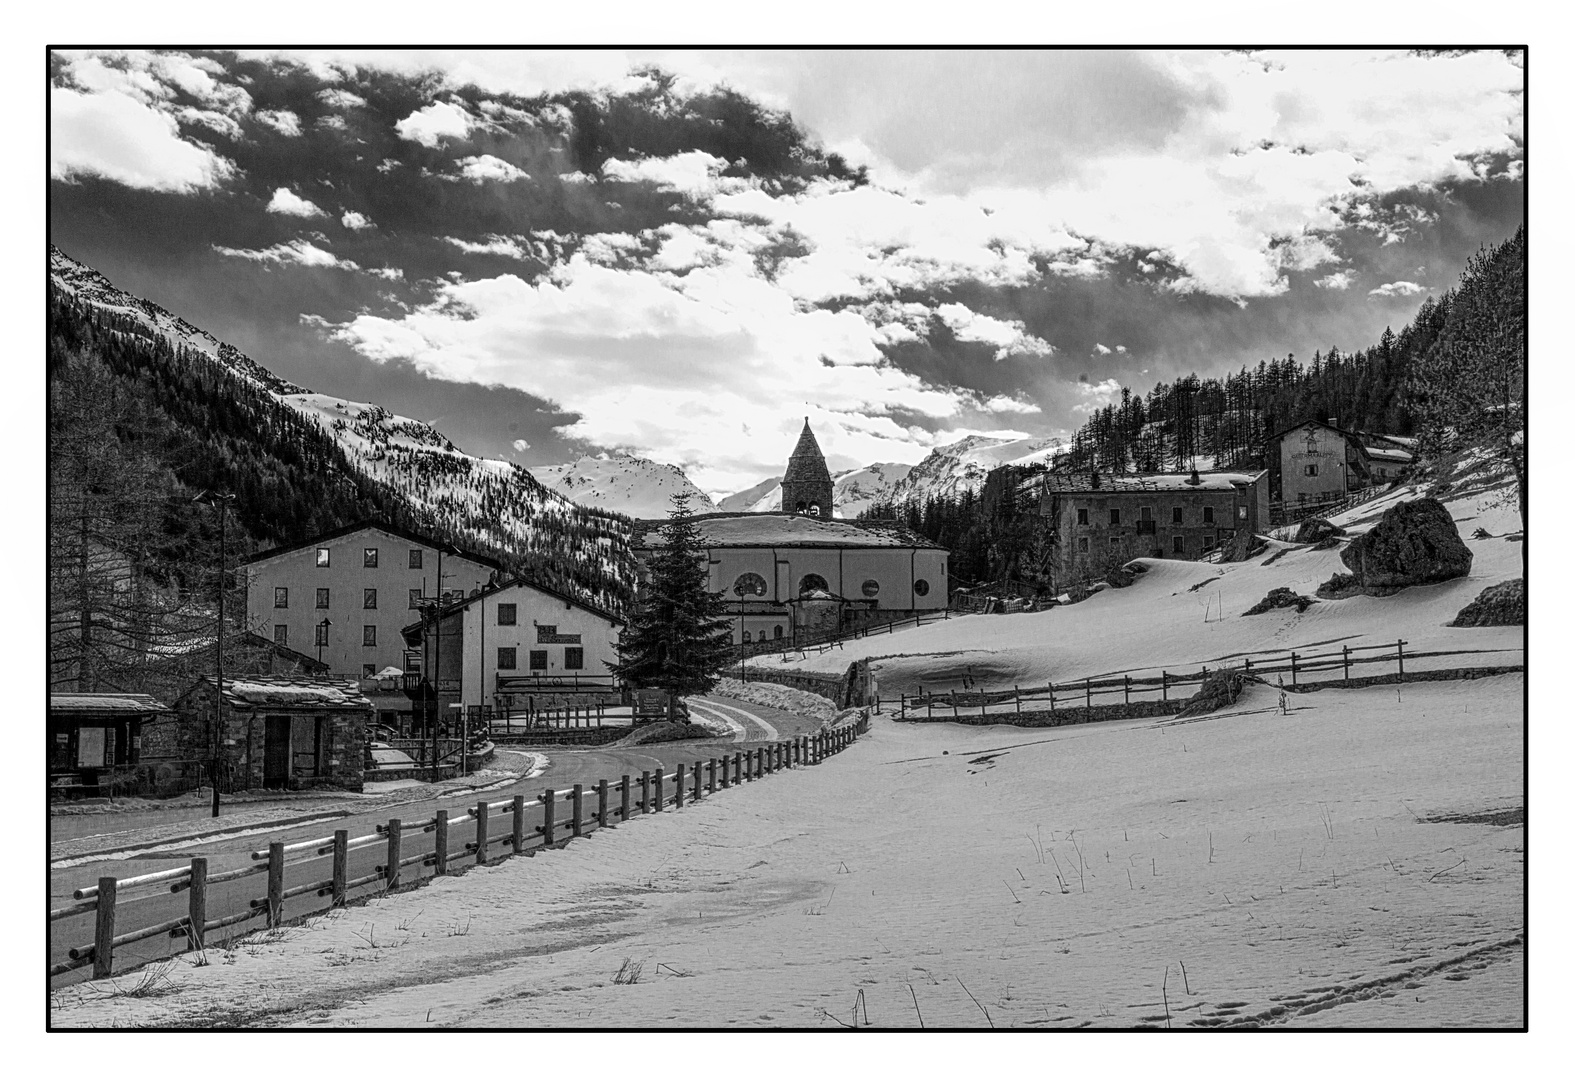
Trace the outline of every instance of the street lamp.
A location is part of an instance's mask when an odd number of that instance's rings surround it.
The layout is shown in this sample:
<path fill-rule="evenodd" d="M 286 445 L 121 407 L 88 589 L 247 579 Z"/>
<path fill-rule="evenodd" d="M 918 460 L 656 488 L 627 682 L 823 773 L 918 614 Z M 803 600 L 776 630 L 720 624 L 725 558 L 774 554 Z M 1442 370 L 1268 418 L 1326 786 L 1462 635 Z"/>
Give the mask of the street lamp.
<path fill-rule="evenodd" d="M 225 538 L 226 507 L 237 498 L 233 493 L 204 491 L 193 498 L 192 502 L 199 502 L 218 508 L 220 549 L 218 582 L 216 651 L 215 655 L 216 692 L 210 734 L 210 756 L 209 769 L 212 788 L 211 817 L 220 817 L 220 797 L 219 786 L 221 741 L 220 737 L 223 682 L 224 609 L 226 557 Z"/>
<path fill-rule="evenodd" d="M 328 630 L 331 625 L 331 620 L 325 616 L 317 626 L 316 642 L 318 655 L 317 658 L 320 664 L 322 663 L 322 656 L 323 650 L 327 642 Z"/>

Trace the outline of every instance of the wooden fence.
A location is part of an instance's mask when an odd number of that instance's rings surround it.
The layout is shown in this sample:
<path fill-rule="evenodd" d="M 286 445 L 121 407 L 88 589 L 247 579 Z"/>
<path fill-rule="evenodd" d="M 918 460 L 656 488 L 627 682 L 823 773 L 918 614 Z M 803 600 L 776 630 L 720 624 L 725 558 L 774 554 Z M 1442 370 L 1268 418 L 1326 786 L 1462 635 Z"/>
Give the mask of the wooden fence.
<path fill-rule="evenodd" d="M 430 818 L 410 823 L 394 818 L 367 835 L 352 837 L 342 828 L 330 836 L 290 843 L 275 841 L 251 854 L 253 865 L 210 875 L 207 857 L 193 857 L 187 866 L 126 878 L 105 877 L 73 893 L 74 902 L 48 912 L 50 922 L 92 913 L 95 918 L 93 940 L 68 949 L 68 958 L 49 967 L 51 978 L 91 964 L 94 979 L 112 976 L 115 949 L 152 937 L 186 938 L 185 950 L 205 948 L 212 932 L 260 919 L 270 928 L 282 925 L 284 901 L 303 895 L 327 899 L 329 908 L 343 906 L 352 891 L 381 883 L 387 892 L 401 887 L 404 869 L 414 866 L 413 879 L 429 866 L 434 877 L 449 874 L 462 859 L 482 866 L 508 855 L 563 846 L 597 828 L 609 827 L 669 807 L 680 808 L 714 793 L 798 765 L 815 765 L 849 746 L 870 729 L 867 711 L 851 723 L 693 764 L 692 772 L 680 763 L 672 773 L 648 771 L 565 790 L 547 790 L 535 800 L 519 795 L 504 801 L 481 801 L 457 813 L 442 808 Z M 184 915 L 117 934 L 117 906 L 161 892 L 188 894 L 188 909 Z M 263 894 L 249 899 L 246 907 L 213 917 L 208 905 L 209 886 L 256 877 Z M 286 887 L 286 868 L 329 858 L 328 876 Z M 349 877 L 351 853 L 377 847 L 385 856 L 372 873 Z M 474 821 L 476 840 L 459 846 L 449 844 L 452 821 Z M 408 853 L 406 843 L 432 833 L 433 850 Z M 494 834 L 489 826 L 495 813 L 504 815 L 504 831 Z M 529 825 L 526 811 L 540 809 L 541 824 Z"/>
<path fill-rule="evenodd" d="M 901 620 L 871 625 L 844 632 L 839 631 L 807 638 L 772 640 L 762 643 L 752 643 L 748 646 L 736 646 L 735 650 L 742 649 L 749 660 L 763 656 L 781 656 L 785 663 L 789 654 L 818 654 L 842 647 L 846 641 L 892 633 L 909 626 L 915 627 L 950 619 L 950 609 L 940 609 L 931 613 L 923 613 Z"/>
<path fill-rule="evenodd" d="M 915 695 L 900 695 L 898 718 L 906 721 L 922 711 L 923 719 L 959 719 L 966 714 L 989 715 L 993 707 L 1003 716 L 1022 713 L 1025 703 L 1032 711 L 1046 708 L 1053 714 L 1057 708 L 1093 708 L 1097 704 L 1132 704 L 1134 699 L 1172 701 L 1177 693 L 1201 684 L 1211 671 L 1207 665 L 1196 671 L 1175 673 L 1161 669 L 1157 675 L 1120 675 L 1038 686 L 993 689 L 973 688 L 926 692 L 921 685 Z M 1263 659 L 1243 658 L 1239 668 L 1242 674 L 1271 681 L 1284 680 L 1288 690 L 1315 685 L 1344 685 L 1352 682 L 1352 668 L 1359 669 L 1358 682 L 1374 677 L 1359 675 L 1364 665 L 1392 665 L 1392 670 L 1372 673 L 1378 677 L 1404 683 L 1407 662 L 1440 657 L 1515 651 L 1471 649 L 1407 652 L 1404 639 L 1391 644 L 1343 647 L 1337 652 L 1303 654 L 1296 651 Z M 1337 680 L 1317 677 L 1336 670 L 1342 673 Z M 1235 666 L 1227 663 L 1216 665 L 1215 670 Z M 1119 694 L 1119 703 L 1107 700 Z"/>

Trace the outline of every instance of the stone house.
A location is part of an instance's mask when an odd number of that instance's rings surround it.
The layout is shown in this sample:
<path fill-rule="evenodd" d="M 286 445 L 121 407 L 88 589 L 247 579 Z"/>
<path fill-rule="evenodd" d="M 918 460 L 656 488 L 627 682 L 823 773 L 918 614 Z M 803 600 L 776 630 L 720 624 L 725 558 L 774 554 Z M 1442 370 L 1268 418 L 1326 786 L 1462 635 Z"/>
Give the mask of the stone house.
<path fill-rule="evenodd" d="M 144 739 L 162 721 L 169 727 L 170 708 L 144 693 L 51 693 L 48 706 L 49 757 L 47 766 L 51 793 L 63 795 L 153 793 L 159 788 L 155 764 L 144 761 Z"/>
<path fill-rule="evenodd" d="M 211 735 L 217 702 L 222 783 L 231 789 L 333 787 L 361 791 L 372 704 L 357 691 L 356 682 L 304 676 L 245 675 L 226 678 L 221 692 L 213 676 L 203 677 L 175 701 L 176 721 L 156 746 L 144 746 L 145 755 L 203 763 L 211 756 Z"/>
<path fill-rule="evenodd" d="M 1390 483 L 1405 474 L 1415 462 L 1415 439 L 1346 430 L 1331 422 L 1308 419 L 1273 433 L 1265 439 L 1265 463 L 1269 476 L 1269 496 L 1273 512 L 1274 525 L 1331 507 L 1357 491 Z"/>

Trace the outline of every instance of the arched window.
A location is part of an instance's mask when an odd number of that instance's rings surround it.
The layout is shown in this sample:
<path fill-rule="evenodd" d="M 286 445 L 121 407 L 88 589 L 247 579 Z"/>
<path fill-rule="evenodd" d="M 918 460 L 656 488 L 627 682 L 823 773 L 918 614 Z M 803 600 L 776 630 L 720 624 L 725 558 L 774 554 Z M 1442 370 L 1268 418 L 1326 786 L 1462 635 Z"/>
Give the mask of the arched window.
<path fill-rule="evenodd" d="M 795 511 L 798 513 L 802 513 L 806 510 L 806 505 L 804 501 L 799 501 L 796 505 Z"/>
<path fill-rule="evenodd" d="M 743 632 L 742 639 L 743 643 L 747 644 L 752 642 L 752 636 L 750 631 L 746 630 Z"/>
<path fill-rule="evenodd" d="M 913 589 L 915 594 L 922 597 L 928 594 L 930 587 L 926 579 L 918 579 L 914 582 Z"/>
<path fill-rule="evenodd" d="M 812 592 L 817 591 L 829 593 L 829 586 L 825 579 L 817 574 L 807 574 L 800 580 L 798 588 L 798 595 L 802 597 Z"/>
<path fill-rule="evenodd" d="M 811 503 L 808 508 L 807 513 L 811 516 L 820 517 L 820 509 L 818 503 Z"/>
<path fill-rule="evenodd" d="M 773 638 L 778 639 L 783 638 L 783 628 L 780 624 L 773 627 Z"/>
<path fill-rule="evenodd" d="M 767 591 L 767 583 L 761 575 L 751 572 L 746 572 L 736 579 L 733 589 L 734 593 L 741 598 L 751 596 L 765 596 Z"/>
<path fill-rule="evenodd" d="M 880 589 L 879 583 L 874 579 L 866 579 L 861 586 L 861 591 L 865 597 L 872 598 L 878 596 Z"/>

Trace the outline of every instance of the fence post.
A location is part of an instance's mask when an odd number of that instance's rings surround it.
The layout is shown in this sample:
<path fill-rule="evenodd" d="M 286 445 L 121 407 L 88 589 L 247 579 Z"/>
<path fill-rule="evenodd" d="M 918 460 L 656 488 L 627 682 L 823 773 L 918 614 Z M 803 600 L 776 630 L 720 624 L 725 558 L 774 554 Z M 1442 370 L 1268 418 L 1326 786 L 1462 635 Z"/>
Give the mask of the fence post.
<path fill-rule="evenodd" d="M 543 826 L 543 847 L 551 847 L 555 841 L 555 810 L 556 794 L 553 789 L 546 789 L 541 798 L 544 813 Z"/>
<path fill-rule="evenodd" d="M 1290 656 L 1291 663 L 1292 687 L 1297 685 L 1298 666 L 1297 668 L 1298 654 L 1293 650 Z"/>
<path fill-rule="evenodd" d="M 512 801 L 512 845 L 513 853 L 517 855 L 524 853 L 525 843 L 525 799 L 523 794 L 516 794 Z"/>
<path fill-rule="evenodd" d="M 331 888 L 331 907 L 342 907 L 346 899 L 348 871 L 348 848 L 349 832 L 345 828 L 334 831 Z"/>
<path fill-rule="evenodd" d="M 199 855 L 191 860 L 190 873 L 189 920 L 189 934 L 194 948 L 201 950 L 204 946 L 206 922 L 206 891 L 208 859 Z"/>
<path fill-rule="evenodd" d="M 608 781 L 604 778 L 599 780 L 597 788 L 598 803 L 596 816 L 598 829 L 607 827 L 609 793 Z"/>
<path fill-rule="evenodd" d="M 933 692 L 930 697 L 926 700 L 927 710 L 927 719 L 933 719 Z M 919 687 L 919 694 L 922 698 L 923 696 L 922 684 Z"/>
<path fill-rule="evenodd" d="M 1404 683 L 1403 645 L 1406 643 L 1402 640 L 1397 640 L 1397 647 L 1398 681 Z"/>
<path fill-rule="evenodd" d="M 642 815 L 647 814 L 651 812 L 649 797 L 650 793 L 650 770 L 643 770 L 641 776 L 641 795 L 639 804 Z"/>
<path fill-rule="evenodd" d="M 449 811 L 445 809 L 438 809 L 435 814 L 435 863 L 434 872 L 435 876 L 447 875 L 449 856 Z"/>
<path fill-rule="evenodd" d="M 681 762 L 677 764 L 675 772 L 675 808 L 681 809 L 683 806 L 685 782 L 685 765 Z"/>
<path fill-rule="evenodd" d="M 1349 655 L 1350 650 L 1349 646 L 1342 646 L 1344 674 L 1344 681 L 1348 682 L 1350 678 L 1349 669 L 1350 660 Z"/>
<path fill-rule="evenodd" d="M 282 909 L 284 884 L 284 865 L 285 857 L 283 841 L 272 841 L 269 845 L 269 854 L 267 878 L 267 886 L 268 924 L 270 928 L 279 926 L 282 919 Z"/>
<path fill-rule="evenodd" d="M 665 773 L 660 767 L 655 773 L 654 780 L 654 812 L 659 812 L 663 811 L 665 799 L 664 792 Z"/>
<path fill-rule="evenodd" d="M 1124 675 L 1124 704 L 1130 704 L 1130 699 L 1131 679 L 1130 675 Z"/>
<path fill-rule="evenodd" d="M 571 838 L 581 838 L 583 834 L 583 784 L 577 782 L 573 787 L 571 797 L 572 812 L 571 825 Z"/>
<path fill-rule="evenodd" d="M 1091 680 L 1086 678 L 1085 681 L 1085 707 L 1091 710 Z"/>
<path fill-rule="evenodd" d="M 1052 718 L 1055 712 L 1055 697 L 1053 680 L 1047 683 L 1047 691 L 1049 695 L 1050 711 Z"/>
<path fill-rule="evenodd" d="M 731 786 L 731 779 L 730 760 L 727 755 L 723 755 L 720 760 L 720 787 L 725 789 Z"/>
<path fill-rule="evenodd" d="M 93 978 L 104 978 L 110 976 L 112 971 L 112 952 L 115 927 L 115 914 L 117 879 L 113 877 L 100 877 L 98 882 L 93 969 Z"/>
<path fill-rule="evenodd" d="M 703 762 L 697 760 L 694 764 L 692 801 L 697 802 L 701 800 L 703 791 Z"/>
<path fill-rule="evenodd" d="M 386 864 L 384 872 L 386 890 L 391 891 L 399 885 L 401 849 L 401 833 L 402 823 L 397 817 L 389 820 L 386 832 L 387 837 Z"/>
<path fill-rule="evenodd" d="M 1162 700 L 1168 701 L 1168 673 L 1162 670 Z"/>
<path fill-rule="evenodd" d="M 1014 684 L 1014 700 L 1015 712 L 1020 715 L 1021 710 L 1020 691 L 1020 686 Z"/>
<path fill-rule="evenodd" d="M 630 816 L 631 802 L 631 776 L 623 773 L 621 782 L 620 811 L 619 819 L 620 823 L 627 822 Z"/>
<path fill-rule="evenodd" d="M 487 852 L 488 844 L 488 815 L 489 809 L 487 800 L 479 800 L 475 810 L 476 824 L 476 857 L 477 865 L 486 865 L 488 858 Z"/>
<path fill-rule="evenodd" d="M 1250 657 L 1246 657 L 1244 663 L 1244 674 L 1250 677 L 1252 661 Z"/>
<path fill-rule="evenodd" d="M 717 788 L 717 778 L 716 759 L 713 757 L 707 761 L 707 794 L 714 794 Z"/>

